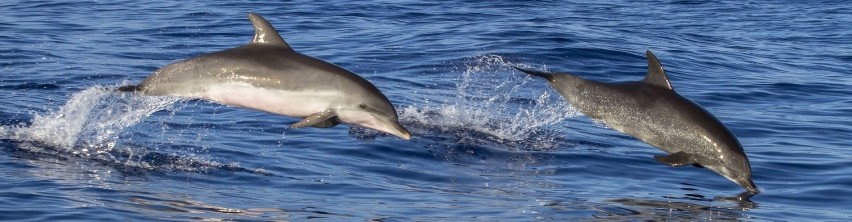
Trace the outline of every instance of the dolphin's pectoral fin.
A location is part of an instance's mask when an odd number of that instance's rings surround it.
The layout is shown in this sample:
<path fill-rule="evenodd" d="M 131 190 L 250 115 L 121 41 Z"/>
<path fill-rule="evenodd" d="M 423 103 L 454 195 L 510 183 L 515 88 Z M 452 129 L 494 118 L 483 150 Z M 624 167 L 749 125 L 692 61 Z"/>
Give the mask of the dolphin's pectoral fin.
<path fill-rule="evenodd" d="M 331 118 L 324 121 L 322 121 L 313 125 L 311 125 L 311 127 L 322 128 L 330 128 L 340 124 L 341 122 L 336 119 L 338 118 Z"/>
<path fill-rule="evenodd" d="M 653 157 L 659 162 L 667 165 L 676 167 L 688 165 L 697 164 L 694 160 L 694 158 L 689 154 L 681 151 L 667 156 L 657 156 Z"/>
<path fill-rule="evenodd" d="M 332 127 L 338 124 L 334 118 L 338 115 L 334 110 L 327 110 L 315 113 L 294 124 L 290 125 L 290 128 L 298 128 L 310 126 L 322 128 Z"/>

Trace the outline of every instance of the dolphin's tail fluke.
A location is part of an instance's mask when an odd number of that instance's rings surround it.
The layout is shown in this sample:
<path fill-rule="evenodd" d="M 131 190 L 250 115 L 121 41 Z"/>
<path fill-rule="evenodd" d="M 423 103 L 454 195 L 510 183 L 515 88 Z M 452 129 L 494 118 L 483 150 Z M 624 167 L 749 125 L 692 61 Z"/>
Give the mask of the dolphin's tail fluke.
<path fill-rule="evenodd" d="M 116 89 L 117 91 L 122 92 L 133 92 L 141 90 L 139 89 L 141 88 L 137 85 L 124 85 L 126 86 L 121 86 Z"/>
<path fill-rule="evenodd" d="M 539 71 L 526 69 L 513 66 L 516 69 L 523 72 L 528 74 L 531 75 L 547 79 L 549 81 L 553 81 L 554 77 L 554 75 L 550 73 Z"/>

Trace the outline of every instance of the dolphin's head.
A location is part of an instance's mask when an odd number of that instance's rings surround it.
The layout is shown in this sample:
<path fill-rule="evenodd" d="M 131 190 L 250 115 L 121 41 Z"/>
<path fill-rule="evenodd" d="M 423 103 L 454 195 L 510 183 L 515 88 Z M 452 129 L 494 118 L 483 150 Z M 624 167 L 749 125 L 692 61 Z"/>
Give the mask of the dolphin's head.
<path fill-rule="evenodd" d="M 705 167 L 723 176 L 744 188 L 750 192 L 755 194 L 759 192 L 752 179 L 752 174 L 749 162 L 741 147 L 738 143 L 731 145 L 730 149 L 725 149 L 733 151 L 736 150 L 740 152 L 722 152 L 718 157 L 717 161 L 712 161 L 719 164 L 706 164 Z"/>
<path fill-rule="evenodd" d="M 409 131 L 399 124 L 397 114 L 395 109 L 385 97 L 379 93 L 378 95 L 358 96 L 354 95 L 350 95 L 349 102 L 344 106 L 339 107 L 337 110 L 339 120 L 346 123 L 353 124 L 377 130 L 394 135 L 406 140 L 410 140 L 411 136 Z"/>
<path fill-rule="evenodd" d="M 752 193 L 758 193 L 759 191 L 754 183 L 752 179 L 752 175 L 750 167 L 747 159 L 744 156 L 740 157 L 730 158 L 730 163 L 721 165 L 715 169 L 710 169 L 727 178 Z"/>

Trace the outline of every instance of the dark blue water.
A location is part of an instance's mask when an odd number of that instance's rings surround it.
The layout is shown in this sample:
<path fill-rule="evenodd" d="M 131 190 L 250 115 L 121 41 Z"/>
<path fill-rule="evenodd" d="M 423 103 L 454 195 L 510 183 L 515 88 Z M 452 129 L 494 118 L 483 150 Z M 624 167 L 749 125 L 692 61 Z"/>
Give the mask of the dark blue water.
<path fill-rule="evenodd" d="M 645 220 L 852 220 L 852 75 L 852 6 L 844 1 L 664 1 L 660 2 L 600 1 L 374 1 L 304 1 L 285 3 L 222 3 L 179 1 L 2 1 L 0 11 L 0 220 L 121 220 L 350 221 Z M 242 45 L 251 39 L 253 30 L 246 16 L 249 11 L 264 15 L 297 51 L 341 65 L 371 81 L 397 106 L 403 124 L 415 135 L 409 142 L 368 129 L 343 125 L 328 129 L 287 129 L 297 119 L 194 100 L 113 93 L 107 88 L 137 82 L 161 66 L 180 59 Z M 575 73 L 599 81 L 641 80 L 646 70 L 645 50 L 652 50 L 663 63 L 676 90 L 716 115 L 737 135 L 750 158 L 755 182 L 763 192 L 749 199 L 736 199 L 743 189 L 707 169 L 667 167 L 650 158 L 663 152 L 581 115 L 543 82 L 512 71 L 511 65 Z"/>

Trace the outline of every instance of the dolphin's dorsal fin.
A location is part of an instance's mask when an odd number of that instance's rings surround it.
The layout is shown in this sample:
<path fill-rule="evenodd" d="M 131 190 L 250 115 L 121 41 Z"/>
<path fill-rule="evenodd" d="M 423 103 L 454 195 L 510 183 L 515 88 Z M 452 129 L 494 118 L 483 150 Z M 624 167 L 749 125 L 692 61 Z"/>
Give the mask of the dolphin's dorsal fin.
<path fill-rule="evenodd" d="M 649 50 L 645 52 L 646 54 L 648 62 L 648 71 L 646 76 L 643 82 L 649 84 L 673 90 L 673 89 L 661 64 L 654 54 Z"/>
<path fill-rule="evenodd" d="M 254 13 L 249 13 L 248 15 L 250 20 L 253 25 L 255 30 L 255 34 L 251 44 L 259 44 L 270 45 L 283 46 L 287 48 L 291 48 L 283 39 L 278 33 L 272 25 L 265 19 L 259 15 Z"/>

